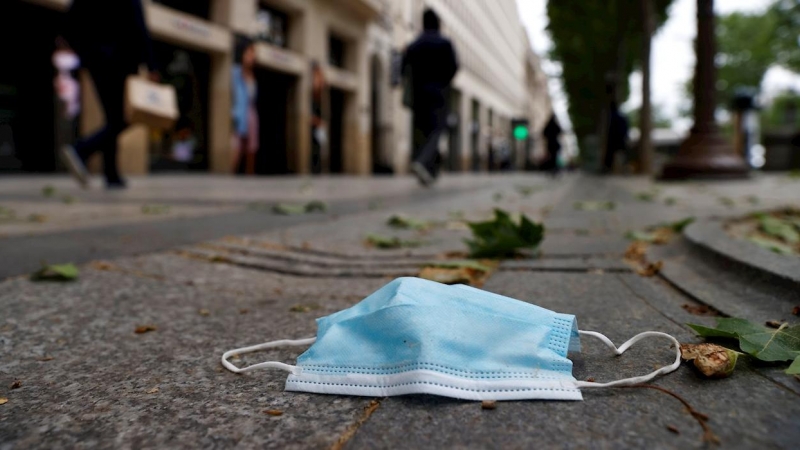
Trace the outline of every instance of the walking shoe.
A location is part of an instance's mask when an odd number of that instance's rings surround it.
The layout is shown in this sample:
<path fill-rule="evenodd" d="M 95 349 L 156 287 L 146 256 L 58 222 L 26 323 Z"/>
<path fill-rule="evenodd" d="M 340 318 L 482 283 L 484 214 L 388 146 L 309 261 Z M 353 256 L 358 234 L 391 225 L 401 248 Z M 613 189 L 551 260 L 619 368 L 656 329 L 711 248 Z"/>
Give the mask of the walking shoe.
<path fill-rule="evenodd" d="M 110 179 L 106 181 L 106 190 L 122 190 L 127 189 L 127 184 L 125 180 L 118 177 L 114 179 Z"/>
<path fill-rule="evenodd" d="M 410 168 L 412 172 L 423 186 L 428 187 L 433 184 L 435 180 L 434 176 L 420 163 L 416 161 L 412 163 Z"/>
<path fill-rule="evenodd" d="M 73 147 L 68 145 L 65 145 L 60 148 L 60 155 L 63 162 L 72 175 L 78 182 L 82 188 L 87 188 L 89 180 L 89 174 L 85 165 Z"/>

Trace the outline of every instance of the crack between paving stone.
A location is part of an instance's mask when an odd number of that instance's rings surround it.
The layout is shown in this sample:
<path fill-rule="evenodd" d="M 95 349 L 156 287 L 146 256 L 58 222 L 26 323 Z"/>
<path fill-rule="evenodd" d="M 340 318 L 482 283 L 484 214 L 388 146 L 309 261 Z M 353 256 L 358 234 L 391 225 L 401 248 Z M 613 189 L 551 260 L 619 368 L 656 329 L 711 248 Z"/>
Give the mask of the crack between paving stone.
<path fill-rule="evenodd" d="M 682 329 L 684 329 L 684 325 L 670 317 L 663 312 L 659 309 L 654 306 L 653 304 L 640 294 L 628 284 L 626 280 L 622 277 L 617 276 L 616 278 L 637 298 L 644 302 L 647 306 L 654 310 L 660 315 L 669 321 L 677 325 Z"/>
<path fill-rule="evenodd" d="M 374 399 L 364 408 L 362 413 L 355 422 L 351 424 L 330 448 L 330 450 L 340 450 L 349 442 L 359 429 L 371 416 L 378 408 L 380 406 L 382 399 L 378 398 Z"/>

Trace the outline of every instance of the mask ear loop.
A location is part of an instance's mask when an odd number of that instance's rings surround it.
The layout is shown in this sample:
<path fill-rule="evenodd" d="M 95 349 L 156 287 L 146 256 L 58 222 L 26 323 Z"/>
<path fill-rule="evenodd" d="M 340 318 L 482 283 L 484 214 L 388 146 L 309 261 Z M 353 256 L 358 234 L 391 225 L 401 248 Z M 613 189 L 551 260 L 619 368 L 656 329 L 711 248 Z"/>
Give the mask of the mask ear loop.
<path fill-rule="evenodd" d="M 221 362 L 224 367 L 230 371 L 236 373 L 242 373 L 253 370 L 269 368 L 280 369 L 295 374 L 298 372 L 296 366 L 274 361 L 269 361 L 256 364 L 242 368 L 238 368 L 228 361 L 227 359 L 235 355 L 254 352 L 266 349 L 284 346 L 304 346 L 314 344 L 316 337 L 297 340 L 279 340 L 242 348 L 227 351 L 222 355 Z"/>
<path fill-rule="evenodd" d="M 672 341 L 676 350 L 676 360 L 670 365 L 662 367 L 646 375 L 635 377 L 604 383 L 600 383 L 580 381 L 575 382 L 575 385 L 580 388 L 602 388 L 637 385 L 647 382 L 660 375 L 670 373 L 678 369 L 681 363 L 680 343 L 672 336 L 666 333 L 650 331 L 641 333 L 636 335 L 624 343 L 618 348 L 614 345 L 612 341 L 602 334 L 596 332 L 580 330 L 579 333 L 584 336 L 591 336 L 598 339 L 614 350 L 616 355 L 620 355 L 634 344 L 643 339 L 649 337 L 662 337 Z"/>

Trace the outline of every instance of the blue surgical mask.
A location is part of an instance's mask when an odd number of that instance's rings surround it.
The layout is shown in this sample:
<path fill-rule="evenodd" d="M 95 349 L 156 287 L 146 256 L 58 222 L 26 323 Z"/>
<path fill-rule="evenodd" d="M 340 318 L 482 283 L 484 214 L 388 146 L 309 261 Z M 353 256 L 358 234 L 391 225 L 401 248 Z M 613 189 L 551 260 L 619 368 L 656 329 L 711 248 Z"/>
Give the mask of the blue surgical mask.
<path fill-rule="evenodd" d="M 512 400 L 527 399 L 582 400 L 581 389 L 638 384 L 677 369 L 680 363 L 679 343 L 672 336 L 657 332 L 645 332 L 634 337 L 618 348 L 606 337 L 598 333 L 578 330 L 576 316 L 558 313 L 527 303 L 465 286 L 449 286 L 417 278 L 401 278 L 391 282 L 351 308 L 319 319 L 317 337 L 299 340 L 284 340 L 228 351 L 222 357 L 222 364 L 233 372 L 239 373 L 262 368 L 282 369 L 290 373 L 285 386 L 286 390 L 330 394 L 374 396 L 378 397 L 411 394 L 432 394 L 470 400 Z M 674 363 L 644 376 L 605 383 L 581 382 L 572 377 L 572 362 L 567 358 L 568 352 L 580 352 L 580 336 L 595 336 L 619 355 L 637 341 L 649 336 L 667 337 L 675 346 L 676 358 Z M 273 361 L 238 369 L 227 360 L 234 355 L 287 345 L 312 346 L 299 356 L 295 366 Z"/>

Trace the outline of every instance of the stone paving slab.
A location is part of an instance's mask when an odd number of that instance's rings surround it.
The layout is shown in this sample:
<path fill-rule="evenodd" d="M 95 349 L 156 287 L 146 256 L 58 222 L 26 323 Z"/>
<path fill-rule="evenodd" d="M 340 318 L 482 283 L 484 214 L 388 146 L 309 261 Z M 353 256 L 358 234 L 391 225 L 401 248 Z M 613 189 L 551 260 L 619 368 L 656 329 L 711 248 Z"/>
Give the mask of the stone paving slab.
<path fill-rule="evenodd" d="M 370 399 L 283 393 L 286 374 L 275 370 L 235 376 L 222 368 L 218 361 L 224 350 L 274 339 L 313 336 L 316 328 L 313 318 L 346 308 L 384 283 L 380 280 L 301 280 L 168 256 L 147 257 L 137 262 L 149 270 L 149 276 L 85 268 L 79 282 L 63 284 L 35 284 L 19 277 L 2 283 L 0 297 L 4 312 L 0 327 L 0 385 L 9 402 L 0 408 L 0 448 L 108 447 L 127 448 L 155 447 L 186 448 L 230 446 L 300 448 L 331 446 L 358 417 Z M 241 358 L 237 364 L 248 364 L 272 358 L 293 363 L 298 349 L 282 349 Z M 315 304 L 317 309 L 306 314 L 289 311 L 296 304 Z M 213 290 L 205 283 L 195 283 L 198 278 L 211 279 L 227 279 L 226 287 L 218 283 Z M 134 334 L 135 327 L 152 323 L 158 330 L 143 334 Z M 243 285 L 258 285 L 259 296 L 252 291 L 231 289 Z M 262 412 L 268 409 L 282 410 L 284 415 L 274 418 Z M 6 390 L 16 378 L 22 381 L 21 389 Z M 161 271 L 165 280 L 151 278 Z M 206 308 L 208 316 L 198 313 Z"/>
<path fill-rule="evenodd" d="M 393 448 L 400 442 L 410 448 L 526 448 L 535 447 L 586 448 L 705 448 L 701 441 L 702 431 L 676 400 L 662 393 L 645 389 L 618 389 L 584 392 L 584 402 L 530 401 L 500 402 L 495 410 L 482 410 L 480 404 L 430 396 L 398 397 L 383 400 L 380 407 L 360 429 L 349 448 Z M 688 399 L 694 407 L 710 417 L 709 423 L 726 448 L 791 448 L 800 436 L 794 417 L 800 412 L 798 396 L 742 364 L 731 378 L 718 381 L 701 380 L 688 366 L 653 382 Z M 616 275 L 532 274 L 522 277 L 515 273 L 499 272 L 486 284 L 485 289 L 525 300 L 560 312 L 577 313 L 580 328 L 604 332 L 618 344 L 638 332 L 656 330 L 671 333 L 684 342 L 694 340 L 688 329 L 666 319 L 660 312 L 631 293 Z M 593 377 L 599 381 L 642 374 L 673 360 L 669 346 L 657 340 L 644 342 L 617 359 L 596 342 L 584 340 L 584 353 L 573 357 L 575 378 Z M 675 427 L 680 434 L 671 433 L 669 426 Z"/>

